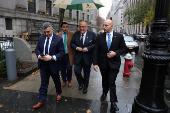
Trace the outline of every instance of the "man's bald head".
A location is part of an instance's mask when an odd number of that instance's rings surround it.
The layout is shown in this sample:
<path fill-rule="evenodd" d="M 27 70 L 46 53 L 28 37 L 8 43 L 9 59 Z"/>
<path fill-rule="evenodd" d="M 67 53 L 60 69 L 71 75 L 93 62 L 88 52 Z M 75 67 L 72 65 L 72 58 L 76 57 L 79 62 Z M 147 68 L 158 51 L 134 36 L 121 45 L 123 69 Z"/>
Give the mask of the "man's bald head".
<path fill-rule="evenodd" d="M 104 32 L 108 33 L 112 32 L 113 24 L 111 20 L 105 20 L 103 24 L 103 26 Z"/>

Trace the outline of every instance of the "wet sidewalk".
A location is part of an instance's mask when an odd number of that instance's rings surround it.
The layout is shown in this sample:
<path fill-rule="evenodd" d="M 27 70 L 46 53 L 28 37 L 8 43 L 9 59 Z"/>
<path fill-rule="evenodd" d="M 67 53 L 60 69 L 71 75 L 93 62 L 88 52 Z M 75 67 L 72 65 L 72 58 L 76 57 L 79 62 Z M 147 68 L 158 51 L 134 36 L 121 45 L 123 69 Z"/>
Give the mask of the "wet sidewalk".
<path fill-rule="evenodd" d="M 108 93 L 107 98 L 105 102 L 100 102 L 100 97 L 102 93 L 102 78 L 100 72 L 95 72 L 92 67 L 91 70 L 91 74 L 89 84 L 89 86 L 87 94 L 83 94 L 82 90 L 78 90 L 78 84 L 75 75 L 72 76 L 72 87 L 70 88 L 66 87 L 68 86 L 62 87 L 62 96 L 61 100 L 57 101 L 56 102 L 56 98 L 55 87 L 53 81 L 50 77 L 50 80 L 48 89 L 48 93 L 45 106 L 44 104 L 40 109 L 32 109 L 32 106 L 38 102 L 38 96 L 40 84 L 40 72 L 38 71 L 35 72 L 25 78 L 19 78 L 12 82 L 7 81 L 9 80 L 4 79 L 0 79 L 0 113 L 35 113 L 112 113 L 112 111 L 110 111 L 110 97 Z M 142 75 L 134 68 L 129 78 L 127 78 L 123 77 L 124 61 L 123 56 L 122 58 L 122 62 L 119 74 L 118 75 L 116 82 L 117 88 L 117 92 L 119 112 L 117 113 L 130 113 L 132 108 L 132 104 L 134 100 L 134 97 L 138 94 L 140 85 L 141 77 Z"/>

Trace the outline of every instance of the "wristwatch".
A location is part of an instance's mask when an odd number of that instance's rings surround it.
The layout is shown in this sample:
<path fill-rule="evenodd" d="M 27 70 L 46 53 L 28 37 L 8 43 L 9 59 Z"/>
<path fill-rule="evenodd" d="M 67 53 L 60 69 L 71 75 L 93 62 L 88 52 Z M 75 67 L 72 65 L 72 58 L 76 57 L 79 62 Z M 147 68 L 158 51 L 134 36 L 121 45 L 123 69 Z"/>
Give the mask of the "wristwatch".
<path fill-rule="evenodd" d="M 54 54 L 51 58 L 51 60 L 56 60 L 54 58 Z"/>

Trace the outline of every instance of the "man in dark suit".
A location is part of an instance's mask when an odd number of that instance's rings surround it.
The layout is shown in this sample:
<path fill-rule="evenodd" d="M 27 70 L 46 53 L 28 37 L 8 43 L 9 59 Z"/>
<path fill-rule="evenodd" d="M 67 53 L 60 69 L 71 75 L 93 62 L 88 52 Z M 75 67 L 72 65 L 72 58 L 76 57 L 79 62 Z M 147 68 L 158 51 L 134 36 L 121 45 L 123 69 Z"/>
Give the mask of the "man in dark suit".
<path fill-rule="evenodd" d="M 79 85 L 79 89 L 80 91 L 83 87 L 83 92 L 85 95 L 87 92 L 89 81 L 90 74 L 90 70 L 92 62 L 93 56 L 93 51 L 95 44 L 96 37 L 95 33 L 87 30 L 88 28 L 87 23 L 83 21 L 79 23 L 79 29 L 80 31 L 75 32 L 71 41 L 71 46 L 75 51 L 74 62 L 74 66 L 75 64 L 74 71 Z M 84 77 L 85 78 L 83 78 L 81 73 L 82 69 L 83 67 Z M 84 85 L 84 89 L 83 86 L 83 84 Z"/>
<path fill-rule="evenodd" d="M 40 36 L 35 51 L 38 58 L 38 67 L 40 68 L 41 80 L 41 86 L 39 90 L 39 101 L 35 106 L 34 104 L 33 108 L 38 108 L 44 104 L 45 104 L 47 93 L 47 89 L 49 84 L 49 80 L 50 74 L 55 84 L 57 96 L 56 95 L 56 100 L 60 100 L 61 98 L 61 84 L 59 74 L 60 67 L 60 63 L 59 59 L 63 57 L 64 55 L 64 49 L 63 42 L 62 38 L 54 34 L 53 31 L 52 25 L 48 22 L 47 22 L 43 24 L 43 30 L 45 35 Z"/>
<path fill-rule="evenodd" d="M 126 47 L 124 39 L 122 34 L 114 32 L 112 29 L 113 27 L 112 21 L 110 20 L 105 20 L 103 25 L 104 29 L 104 33 L 100 34 L 97 36 L 94 51 L 93 60 L 94 70 L 97 71 L 98 71 L 98 66 L 99 66 L 102 77 L 102 81 L 103 93 L 101 96 L 101 101 L 104 101 L 106 98 L 107 94 L 110 88 L 110 93 L 111 109 L 114 110 L 118 111 L 119 109 L 115 103 L 116 102 L 117 102 L 116 90 L 116 86 L 115 83 L 117 75 L 119 71 L 120 65 L 121 64 L 120 55 L 126 52 Z"/>

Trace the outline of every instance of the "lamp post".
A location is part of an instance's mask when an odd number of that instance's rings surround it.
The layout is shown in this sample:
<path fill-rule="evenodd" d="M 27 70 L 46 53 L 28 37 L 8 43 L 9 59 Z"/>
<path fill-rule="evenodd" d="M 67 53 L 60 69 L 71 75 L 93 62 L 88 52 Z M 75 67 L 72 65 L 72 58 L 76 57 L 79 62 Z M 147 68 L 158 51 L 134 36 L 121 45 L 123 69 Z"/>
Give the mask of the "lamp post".
<path fill-rule="evenodd" d="M 142 57 L 144 61 L 144 64 L 142 72 L 142 76 L 139 94 L 135 97 L 134 102 L 132 108 L 132 113 L 167 113 L 168 108 L 164 100 L 164 87 L 165 77 L 169 61 L 170 61 L 170 54 L 168 51 L 168 46 L 170 42 L 170 39 L 167 37 L 166 32 L 167 28 L 169 27 L 167 17 L 168 17 L 169 1 L 170 0 L 156 0 L 156 5 L 154 21 L 151 28 L 152 28 L 152 32 L 150 36 L 149 37 L 150 44 L 146 51 L 142 54 Z"/>

